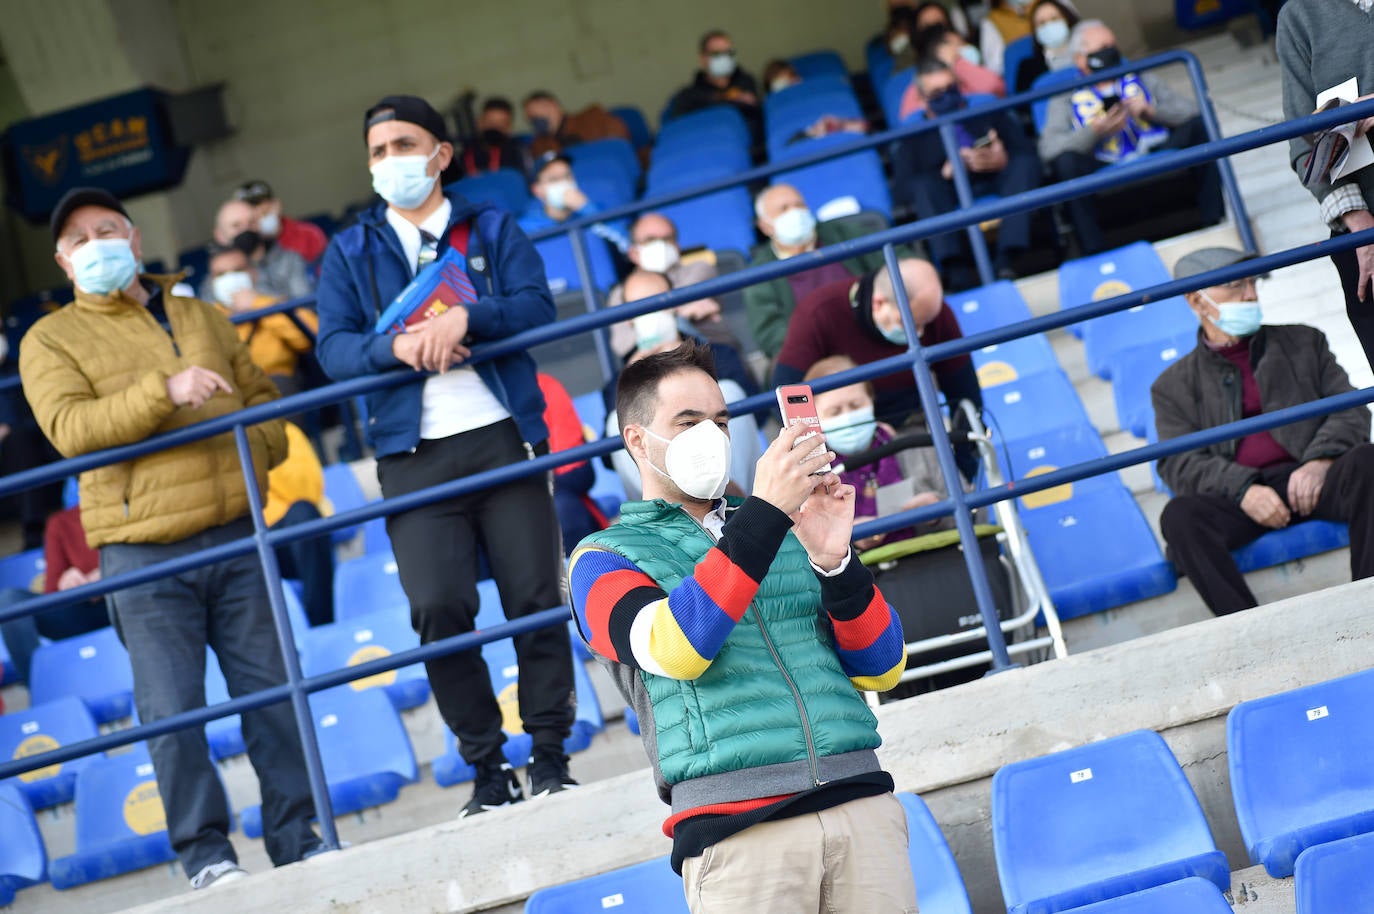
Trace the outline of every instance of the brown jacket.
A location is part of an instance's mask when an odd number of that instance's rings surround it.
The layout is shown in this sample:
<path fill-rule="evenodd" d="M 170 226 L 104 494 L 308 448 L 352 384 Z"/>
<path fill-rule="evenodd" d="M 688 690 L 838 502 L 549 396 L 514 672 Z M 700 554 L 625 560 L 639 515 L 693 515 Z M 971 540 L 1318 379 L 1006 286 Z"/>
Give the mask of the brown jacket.
<path fill-rule="evenodd" d="M 614 137 L 629 140 L 630 136 L 628 129 L 622 120 L 599 105 L 592 105 L 575 114 L 566 114 L 557 134 L 535 137 L 530 145 L 531 155 L 536 159 L 551 151 L 561 152 L 567 147 L 582 143 Z"/>
<path fill-rule="evenodd" d="M 74 303 L 39 320 L 21 341 L 19 363 L 25 394 L 42 430 L 61 454 L 70 457 L 143 440 L 159 434 L 278 398 L 275 384 L 255 365 L 235 329 L 212 305 L 171 294 L 175 276 L 146 276 L 160 287 L 172 334 L 170 339 L 146 309 L 120 292 L 109 295 L 78 294 Z M 249 505 L 232 433 L 225 434 L 83 473 L 80 482 L 82 517 L 91 547 L 114 543 L 171 543 L 246 515 Z M 194 364 L 220 373 L 235 390 L 232 394 L 218 393 L 198 410 L 173 405 L 166 391 L 168 377 Z M 260 491 L 265 491 L 268 469 L 284 459 L 287 441 L 280 420 L 248 429 Z"/>

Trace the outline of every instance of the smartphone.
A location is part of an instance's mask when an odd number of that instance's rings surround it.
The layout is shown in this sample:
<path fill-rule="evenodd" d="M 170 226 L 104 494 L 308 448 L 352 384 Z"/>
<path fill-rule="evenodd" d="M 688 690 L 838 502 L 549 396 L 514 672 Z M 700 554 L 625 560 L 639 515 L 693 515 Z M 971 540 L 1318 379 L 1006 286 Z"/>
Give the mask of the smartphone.
<path fill-rule="evenodd" d="M 1104 111 L 1111 112 L 1120 102 L 1120 98 L 1115 95 L 1103 96 Z"/>
<path fill-rule="evenodd" d="M 993 135 L 991 131 L 976 140 L 972 145 L 972 149 L 982 149 L 991 146 L 993 139 Z"/>
<path fill-rule="evenodd" d="M 784 426 L 790 426 L 794 420 L 799 420 L 808 428 L 808 432 L 798 440 L 805 440 L 813 435 L 820 435 L 820 421 L 814 403 L 814 397 L 810 385 L 786 385 L 776 389 L 777 399 Z M 831 465 L 828 461 L 825 465 L 814 471 L 812 475 L 823 476 L 834 472 Z M 823 443 L 808 456 L 814 456 L 828 450 Z"/>

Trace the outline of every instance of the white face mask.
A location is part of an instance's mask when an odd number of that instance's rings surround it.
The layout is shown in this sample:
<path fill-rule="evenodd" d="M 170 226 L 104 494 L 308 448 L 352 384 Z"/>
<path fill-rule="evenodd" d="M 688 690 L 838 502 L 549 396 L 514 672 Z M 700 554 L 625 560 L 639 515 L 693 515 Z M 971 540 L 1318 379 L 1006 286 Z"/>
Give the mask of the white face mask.
<path fill-rule="evenodd" d="M 893 56 L 898 56 L 904 53 L 910 46 L 910 38 L 908 34 L 904 32 L 900 32 L 892 36 L 889 42 L 889 50 Z"/>
<path fill-rule="evenodd" d="M 715 501 L 723 495 L 729 482 L 731 443 L 729 438 L 711 419 L 700 422 L 671 439 L 665 439 L 644 427 L 644 434 L 667 444 L 664 460 L 666 469 L 661 469 L 648 460 L 650 468 L 670 481 L 684 494 L 694 499 Z"/>
<path fill-rule="evenodd" d="M 707 69 L 709 74 L 716 78 L 723 78 L 732 76 L 736 69 L 736 60 L 733 53 L 716 53 L 708 56 Z"/>
<path fill-rule="evenodd" d="M 796 207 L 785 211 L 774 220 L 774 237 L 779 244 L 790 247 L 799 247 L 810 243 L 815 238 L 816 220 L 808 208 Z"/>
<path fill-rule="evenodd" d="M 545 185 L 546 201 L 549 207 L 556 210 L 562 210 L 567 208 L 567 196 L 575 189 L 576 185 L 572 179 L 562 179 Z"/>
<path fill-rule="evenodd" d="M 68 256 L 74 275 L 74 284 L 87 293 L 103 295 L 127 288 L 139 273 L 139 262 L 132 252 L 130 238 L 101 238 L 89 240 Z"/>
<path fill-rule="evenodd" d="M 426 201 L 438 179 L 438 175 L 428 175 L 428 163 L 433 160 L 442 147 L 438 146 L 431 155 L 388 156 L 370 167 L 374 191 L 392 206 L 400 210 L 414 210 Z"/>
<path fill-rule="evenodd" d="M 679 262 L 680 256 L 677 246 L 668 240 L 657 239 L 638 245 L 639 267 L 648 272 L 664 274 Z"/>
<path fill-rule="evenodd" d="M 217 301 L 227 306 L 233 306 L 236 293 L 245 290 L 252 290 L 253 284 L 251 274 L 246 271 L 232 271 L 215 276 L 212 280 L 212 291 Z"/>
<path fill-rule="evenodd" d="M 258 226 L 260 234 L 268 238 L 277 238 L 281 228 L 280 216 L 274 212 L 269 212 L 259 217 Z"/>

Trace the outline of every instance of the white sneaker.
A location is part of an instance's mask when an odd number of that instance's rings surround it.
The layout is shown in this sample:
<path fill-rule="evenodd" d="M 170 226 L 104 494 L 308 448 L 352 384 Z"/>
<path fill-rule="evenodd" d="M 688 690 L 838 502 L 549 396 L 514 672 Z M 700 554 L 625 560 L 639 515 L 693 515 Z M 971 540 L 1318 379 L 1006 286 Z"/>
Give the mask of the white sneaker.
<path fill-rule="evenodd" d="M 201 869 L 190 881 L 193 890 L 199 890 L 225 884 L 249 877 L 248 873 L 235 862 L 228 860 L 222 860 Z"/>

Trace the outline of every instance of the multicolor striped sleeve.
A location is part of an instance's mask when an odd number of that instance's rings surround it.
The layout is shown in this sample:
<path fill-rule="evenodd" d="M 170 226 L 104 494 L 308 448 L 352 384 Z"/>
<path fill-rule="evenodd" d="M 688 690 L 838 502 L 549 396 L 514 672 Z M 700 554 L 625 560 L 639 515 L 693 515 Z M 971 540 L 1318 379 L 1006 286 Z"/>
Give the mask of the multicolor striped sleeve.
<path fill-rule="evenodd" d="M 871 572 L 852 556 L 844 571 L 832 577 L 818 575 L 821 587 L 823 608 L 830 619 L 841 665 L 857 690 L 882 692 L 897 686 L 906 664 L 905 642 L 900 619 L 873 582 Z"/>
<path fill-rule="evenodd" d="M 660 676 L 683 680 L 695 679 L 704 673 L 752 601 L 792 522 L 769 503 L 751 497 L 731 516 L 718 543 L 671 592 L 666 592 L 635 564 L 619 554 L 595 546 L 578 548 L 573 554 L 569 570 L 570 598 L 581 635 L 596 654 Z"/>

